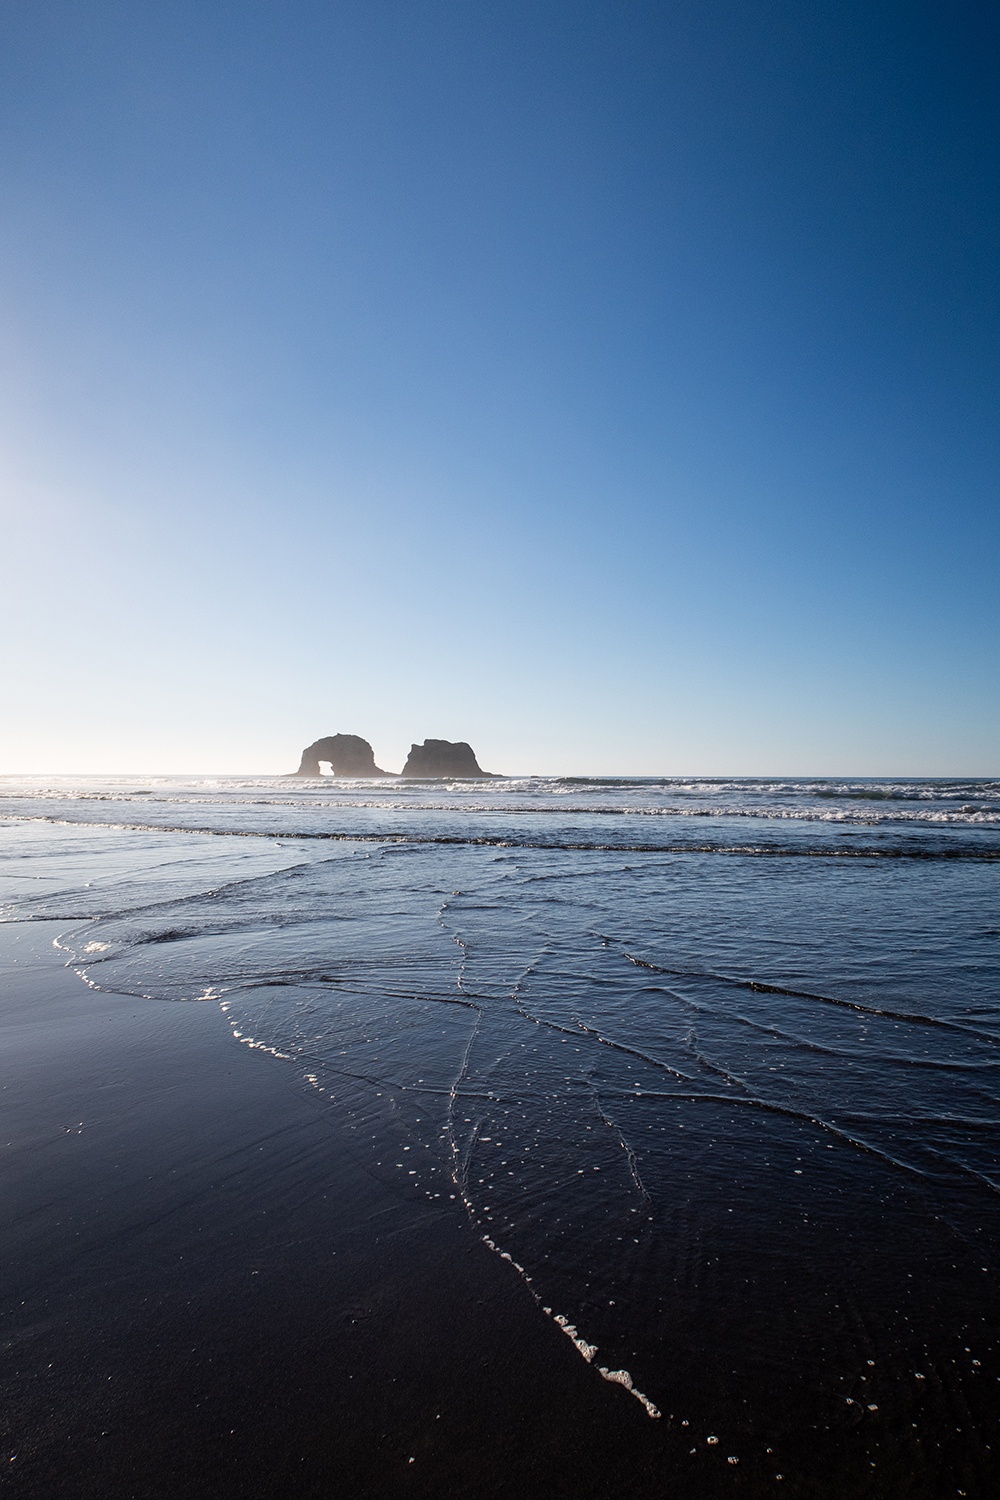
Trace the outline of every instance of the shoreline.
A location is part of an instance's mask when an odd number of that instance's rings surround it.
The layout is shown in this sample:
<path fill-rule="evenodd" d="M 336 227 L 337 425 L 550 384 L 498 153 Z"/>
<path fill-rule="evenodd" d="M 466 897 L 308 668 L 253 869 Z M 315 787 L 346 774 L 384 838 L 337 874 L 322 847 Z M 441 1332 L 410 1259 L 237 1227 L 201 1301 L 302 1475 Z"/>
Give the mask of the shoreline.
<path fill-rule="evenodd" d="M 636 1494 L 657 1494 L 691 1468 L 679 1464 L 684 1440 L 594 1373 L 518 1285 L 517 1273 L 483 1245 L 456 1205 L 430 1206 L 373 1178 L 331 1109 L 281 1061 L 235 1044 L 217 1004 L 138 1000 L 89 989 L 50 946 L 67 922 L 35 921 L 0 925 L 0 1043 L 6 1063 L 2 1180 L 4 1377 L 3 1485 L 23 1497 L 363 1495 L 515 1496 L 530 1493 L 604 1496 L 624 1483 Z M 697 1464 L 699 1494 L 716 1492 L 703 1460 Z M 724 1494 L 740 1493 L 732 1473 L 717 1476 Z"/>
<path fill-rule="evenodd" d="M 500 1175 L 462 1202 L 384 1155 L 388 1142 L 413 1126 L 403 1107 L 409 1076 L 450 1057 L 439 1020 L 410 1034 L 400 1009 L 412 982 L 391 969 L 396 951 L 430 964 L 413 997 L 441 982 L 404 898 L 428 878 L 409 866 L 304 861 L 265 849 L 203 860 L 200 842 L 70 823 L 58 835 L 10 840 L 10 883 L 22 916 L 0 925 L 0 1316 L 5 1357 L 0 1375 L 0 1487 L 19 1500 L 354 1497 L 514 1500 L 524 1496 L 700 1500 L 897 1500 L 993 1494 L 997 1356 L 993 1202 L 962 1193 L 853 1139 L 837 1155 L 814 1115 L 788 1114 L 759 1067 L 758 1093 L 743 1101 L 707 1081 L 690 1093 L 663 1093 L 608 1070 L 623 1109 L 641 1097 L 627 1139 L 670 1128 L 670 1149 L 644 1148 L 657 1178 L 644 1261 L 604 1243 L 604 1262 L 586 1257 L 602 1223 L 585 1212 L 547 1229 L 576 1236 L 548 1268 L 544 1232 L 524 1250 L 495 1232 L 513 1199 L 491 1196 Z M 830 1084 L 871 1056 L 908 1105 L 917 1130 L 938 1096 L 912 1084 L 914 1062 L 961 1101 L 955 1070 L 996 1066 L 986 1033 L 961 1057 L 910 1032 L 921 1016 L 876 1013 L 903 1033 L 831 1035 L 797 1003 L 845 1006 L 851 994 L 782 988 L 752 955 L 739 993 L 767 999 L 751 1017 L 792 1037 L 794 1071 L 842 1110 L 803 1047 L 842 1060 Z M 516 1146 L 534 1146 L 542 1112 L 563 1101 L 553 1150 L 520 1183 L 541 1187 L 563 1213 L 559 1174 L 611 1161 L 584 1156 L 592 1114 L 574 1115 L 571 1090 L 607 1066 L 604 1054 L 575 1066 L 531 1049 L 494 1104 L 537 1103 Z M 339 1072 L 353 1013 L 334 1018 L 340 948 L 352 959 L 375 952 L 385 1010 L 358 1009 L 359 1080 L 375 1047 L 401 1091 L 377 1118 L 340 1086 L 324 1095 L 315 1075 Z M 233 1024 L 231 976 L 315 980 L 329 999 L 302 1027 L 278 1005 L 261 1032 Z M 609 1030 L 614 1049 L 630 1057 L 639 1022 L 670 1039 L 661 1002 L 632 971 L 658 968 L 632 954 L 664 929 L 646 905 L 620 940 L 635 1021 Z M 486 898 L 509 900 L 506 864 L 458 866 L 452 886 L 467 886 L 466 938 L 494 925 Z M 99 990 L 52 942 L 89 923 L 125 946 L 92 975 L 123 990 Z M 720 893 L 676 876 L 674 915 L 702 933 Z M 500 1027 L 463 1096 L 493 1100 L 488 1069 L 527 1038 L 505 1033 Z M 978 995 L 977 979 L 924 1017 L 967 1039 L 958 998 Z M 963 961 L 979 955 L 983 886 L 977 875 Z M 448 1137 L 440 1119 L 413 1138 L 446 1168 Z M 573 979 L 573 996 L 600 984 L 605 943 Z M 335 930 L 361 889 L 375 894 L 358 928 Z M 621 1378 L 627 1369 L 663 1414 L 653 1421 Z M 564 1300 L 557 1280 L 578 1251 L 576 1279 Z M 289 929 L 268 926 L 285 899 L 297 915 Z M 625 899 L 643 894 L 629 866 L 623 869 Z M 581 947 L 571 929 L 562 950 L 572 966 Z M 435 1084 L 455 1087 L 455 1052 Z M 731 1007 L 716 991 L 711 1014 L 724 1023 Z M 203 950 L 155 947 L 206 936 Z M 677 1066 L 701 1066 L 687 1040 Z M 574 1013 L 550 1015 L 560 1039 Z M 280 848 L 289 836 L 244 832 Z M 974 1173 L 980 1157 L 970 1150 L 957 1165 Z M 545 933 L 560 935 L 558 898 Z M 494 957 L 513 947 L 498 929 Z"/>

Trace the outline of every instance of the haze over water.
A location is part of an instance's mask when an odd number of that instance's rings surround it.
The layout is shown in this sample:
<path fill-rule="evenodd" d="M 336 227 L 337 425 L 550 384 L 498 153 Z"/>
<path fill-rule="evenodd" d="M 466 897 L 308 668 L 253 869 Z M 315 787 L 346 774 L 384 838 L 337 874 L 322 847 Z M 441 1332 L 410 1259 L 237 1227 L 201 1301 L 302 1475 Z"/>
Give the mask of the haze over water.
<path fill-rule="evenodd" d="M 222 1006 L 237 1043 L 269 1050 L 349 1125 L 369 1169 L 416 1199 L 454 1204 L 477 1236 L 520 1270 L 510 1294 L 535 1299 L 540 1320 L 556 1318 L 616 1402 L 638 1395 L 652 1419 L 670 1423 L 724 1485 L 785 1483 L 788 1494 L 987 1494 L 1000 1367 L 995 1283 L 1000 1215 L 1000 783 L 995 781 L 520 778 L 478 783 L 202 778 L 4 780 L 4 919 L 59 918 L 67 961 L 101 990 Z"/>

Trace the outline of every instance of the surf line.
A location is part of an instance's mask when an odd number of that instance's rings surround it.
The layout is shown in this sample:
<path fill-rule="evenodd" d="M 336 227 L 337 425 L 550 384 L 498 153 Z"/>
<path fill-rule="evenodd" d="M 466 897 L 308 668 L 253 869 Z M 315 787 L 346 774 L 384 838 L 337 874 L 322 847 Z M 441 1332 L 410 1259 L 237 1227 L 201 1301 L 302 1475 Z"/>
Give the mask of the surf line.
<path fill-rule="evenodd" d="M 0 822 L 38 822 L 64 827 L 81 826 L 131 832 L 164 833 L 232 838 L 240 837 L 269 841 L 321 841 L 381 845 L 440 847 L 458 846 L 560 852 L 675 855 L 712 854 L 720 856 L 845 859 L 888 859 L 934 861 L 1000 862 L 1000 848 L 895 848 L 870 845 L 851 848 L 804 845 L 800 847 L 762 844 L 680 843 L 663 844 L 533 840 L 515 836 L 427 835 L 391 832 L 292 831 L 212 827 L 205 825 L 180 825 L 59 817 L 53 814 L 0 812 Z"/>
<path fill-rule="evenodd" d="M 522 1279 L 536 1304 L 563 1332 L 588 1364 L 593 1364 L 597 1346 L 589 1343 L 580 1335 L 576 1327 L 564 1315 L 555 1313 L 551 1307 L 545 1306 L 531 1283 L 531 1278 L 521 1264 L 513 1259 L 510 1253 L 504 1250 L 487 1234 L 481 1234 L 482 1242 L 501 1259 L 509 1263 Z M 613 1370 L 603 1365 L 593 1365 L 597 1372 L 604 1380 L 621 1386 L 638 1400 L 651 1418 L 658 1419 L 662 1414 L 653 1401 L 637 1388 L 629 1371 L 623 1369 Z M 475 1223 L 474 1211 L 460 1184 L 456 1183 L 470 1218 Z"/>
<path fill-rule="evenodd" d="M 545 1305 L 532 1284 L 532 1279 L 524 1267 L 486 1233 L 480 1233 L 481 1242 L 502 1260 L 511 1265 L 521 1279 L 535 1303 L 560 1329 L 570 1340 L 583 1359 L 606 1381 L 619 1385 L 637 1399 L 651 1418 L 660 1418 L 662 1414 L 653 1401 L 635 1386 L 631 1373 L 624 1369 L 614 1369 L 593 1363 L 598 1348 L 584 1339 L 568 1318 Z M 291 1055 L 260 1041 L 238 1029 L 239 1024 L 229 1013 L 231 1002 L 217 995 L 203 997 L 217 1000 L 236 1041 L 253 1049 L 265 1051 L 282 1060 L 296 1061 Z M 460 1200 L 474 1228 L 480 1230 L 475 1210 L 462 1181 L 462 1173 L 453 1131 L 450 1126 L 452 1160 L 450 1174 Z M 316 1073 L 308 1072 L 303 1075 L 306 1082 L 321 1093 L 327 1092 Z"/>
<path fill-rule="evenodd" d="M 480 1127 L 476 1126 L 466 1151 L 460 1153 L 454 1121 L 454 1112 L 462 1082 L 467 1074 L 470 1053 L 481 1022 L 482 1012 L 478 1010 L 476 1025 L 468 1041 L 459 1071 L 449 1090 L 449 1105 L 445 1131 L 450 1157 L 450 1174 L 459 1200 L 463 1204 L 471 1224 L 480 1234 L 481 1241 L 490 1251 L 509 1264 L 518 1275 L 535 1303 L 560 1329 L 570 1340 L 583 1359 L 605 1380 L 621 1386 L 638 1400 L 651 1418 L 660 1418 L 661 1413 L 652 1400 L 637 1388 L 629 1371 L 593 1364 L 598 1347 L 584 1339 L 570 1320 L 543 1303 L 526 1268 L 496 1242 L 489 1233 L 483 1231 L 467 1189 L 468 1169 Z"/>
<path fill-rule="evenodd" d="M 580 1355 L 607 1382 L 621 1386 L 641 1404 L 650 1418 L 659 1419 L 662 1414 L 653 1401 L 637 1388 L 630 1371 L 593 1363 L 599 1347 L 580 1336 L 576 1326 L 565 1316 L 544 1305 L 526 1269 L 488 1234 L 483 1232 L 466 1188 L 467 1162 L 463 1163 L 458 1150 L 453 1113 L 460 1085 L 468 1067 L 468 1058 L 481 1018 L 481 1011 L 464 1055 L 459 1075 L 449 1089 L 449 1117 L 446 1129 L 451 1157 L 450 1172 L 457 1194 L 474 1228 L 480 1231 L 481 1241 L 489 1250 L 511 1266 L 521 1279 L 536 1305 L 550 1318 L 570 1340 Z M 213 986 L 208 986 L 202 998 L 216 1001 L 231 1030 L 234 1040 L 255 1050 L 261 1050 L 283 1060 L 295 1061 L 291 1055 L 263 1042 L 240 1029 L 241 1023 L 229 1013 L 233 1002 L 223 994 L 211 993 Z M 304 1076 L 306 1082 L 321 1093 L 327 1092 L 316 1073 L 306 1072 Z"/>

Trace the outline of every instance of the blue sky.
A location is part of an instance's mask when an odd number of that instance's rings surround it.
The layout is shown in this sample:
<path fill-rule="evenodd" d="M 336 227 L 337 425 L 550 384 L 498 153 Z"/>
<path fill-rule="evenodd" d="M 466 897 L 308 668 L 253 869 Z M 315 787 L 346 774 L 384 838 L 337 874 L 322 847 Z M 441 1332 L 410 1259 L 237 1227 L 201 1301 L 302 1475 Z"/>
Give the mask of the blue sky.
<path fill-rule="evenodd" d="M 0 438 L 3 460 L 4 771 L 291 771 L 303 743 L 335 730 L 364 734 L 391 768 L 424 736 L 470 739 L 487 767 L 514 772 L 992 774 L 1000 772 L 997 474 L 1000 17 L 989 5 L 722 0 L 647 3 L 312 0 L 6 0 L 0 9 Z"/>

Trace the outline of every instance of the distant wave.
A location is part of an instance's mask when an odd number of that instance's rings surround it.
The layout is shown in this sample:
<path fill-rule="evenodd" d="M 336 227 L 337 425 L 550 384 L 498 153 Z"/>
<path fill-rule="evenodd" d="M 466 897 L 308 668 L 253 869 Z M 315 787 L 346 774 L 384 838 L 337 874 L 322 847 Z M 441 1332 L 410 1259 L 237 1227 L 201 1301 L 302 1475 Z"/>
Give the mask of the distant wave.
<path fill-rule="evenodd" d="M 361 810 L 365 811 L 602 817 L 735 819 L 865 826 L 918 825 L 1000 828 L 1000 782 L 890 785 L 769 782 L 585 781 L 578 778 L 494 781 L 485 797 L 482 783 L 408 782 L 387 787 L 386 782 L 324 778 L 333 785 L 310 784 L 276 791 L 275 780 L 225 782 L 212 780 L 138 788 L 105 782 L 97 788 L 84 784 L 5 787 L 0 777 L 0 806 L 15 814 L 22 804 L 102 803 L 151 806 L 290 808 L 313 811 Z M 590 790 L 595 800 L 569 801 Z"/>
<path fill-rule="evenodd" d="M 599 777 L 520 776 L 494 778 L 489 790 L 500 792 L 524 791 L 558 793 L 564 789 L 606 791 L 632 790 L 647 793 L 660 789 L 708 795 L 729 791 L 746 795 L 837 796 L 875 800 L 895 799 L 912 800 L 975 797 L 1000 798 L 999 778 L 865 778 Z M 87 787 L 98 783 L 123 795 L 147 796 L 173 788 L 189 796 L 202 789 L 273 789 L 285 785 L 297 797 L 310 794 L 318 785 L 328 789 L 366 786 L 412 790 L 416 788 L 482 789 L 482 781 L 409 778 L 354 778 L 330 776 L 304 779 L 288 776 L 246 777 L 128 777 L 124 776 L 38 777 L 0 775 L 0 787 L 22 795 L 88 795 Z"/>
<path fill-rule="evenodd" d="M 587 851 L 623 854 L 710 854 L 758 857 L 948 861 L 963 860 L 1000 861 L 1000 846 L 928 846 L 767 844 L 707 842 L 647 843 L 613 843 L 594 840 L 542 840 L 513 834 L 508 835 L 440 834 L 402 833 L 397 830 L 359 831 L 214 827 L 205 825 L 73 819 L 47 814 L 20 814 L 0 813 L 0 822 L 28 822 L 129 831 L 213 836 L 399 845 L 487 847 L 557 851 Z"/>

